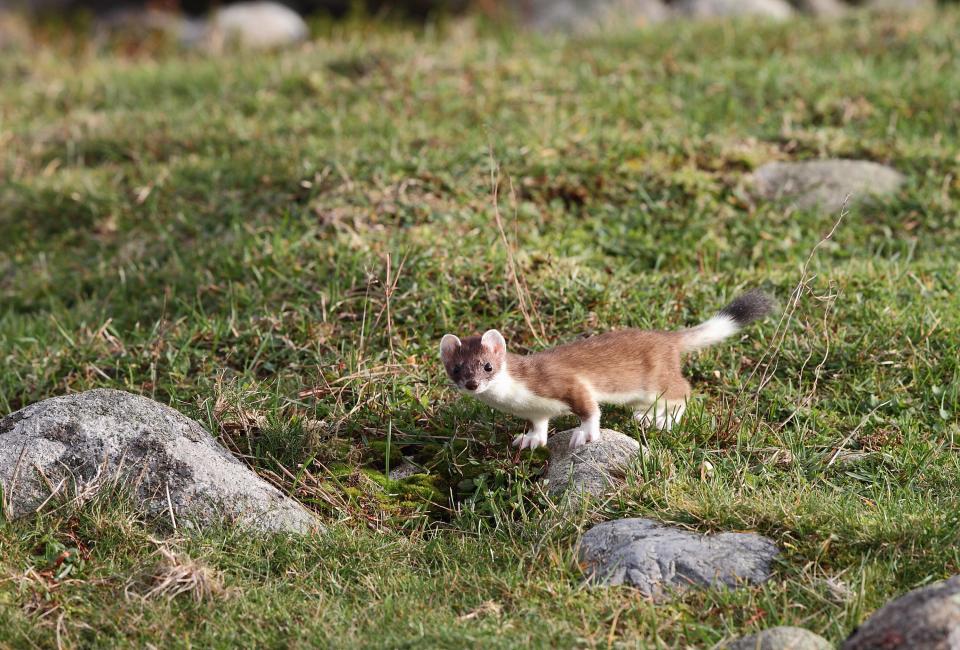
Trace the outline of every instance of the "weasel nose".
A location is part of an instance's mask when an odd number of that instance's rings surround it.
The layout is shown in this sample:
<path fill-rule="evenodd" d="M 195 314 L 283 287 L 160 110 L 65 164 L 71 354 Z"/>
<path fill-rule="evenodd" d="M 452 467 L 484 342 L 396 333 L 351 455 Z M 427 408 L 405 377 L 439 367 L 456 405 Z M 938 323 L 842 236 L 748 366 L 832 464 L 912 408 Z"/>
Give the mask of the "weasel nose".
<path fill-rule="evenodd" d="M 466 389 L 471 390 L 476 390 L 478 387 L 478 383 L 474 380 L 467 380 L 464 385 Z"/>

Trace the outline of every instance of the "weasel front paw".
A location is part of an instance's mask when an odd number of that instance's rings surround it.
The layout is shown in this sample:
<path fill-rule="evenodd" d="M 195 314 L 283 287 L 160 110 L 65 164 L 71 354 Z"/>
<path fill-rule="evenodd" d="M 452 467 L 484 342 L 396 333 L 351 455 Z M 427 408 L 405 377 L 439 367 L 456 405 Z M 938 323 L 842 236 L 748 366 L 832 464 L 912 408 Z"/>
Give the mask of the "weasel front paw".
<path fill-rule="evenodd" d="M 515 447 L 519 447 L 521 450 L 528 449 L 533 450 L 539 447 L 546 446 L 547 444 L 547 436 L 546 432 L 540 433 L 532 433 L 534 432 L 516 436 L 511 444 Z"/>

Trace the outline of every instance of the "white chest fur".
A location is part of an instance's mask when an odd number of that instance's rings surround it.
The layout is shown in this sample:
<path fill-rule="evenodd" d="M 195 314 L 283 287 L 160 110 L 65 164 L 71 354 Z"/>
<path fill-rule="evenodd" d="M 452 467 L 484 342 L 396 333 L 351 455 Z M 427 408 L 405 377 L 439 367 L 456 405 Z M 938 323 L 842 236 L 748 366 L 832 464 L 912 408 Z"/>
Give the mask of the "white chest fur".
<path fill-rule="evenodd" d="M 556 417 L 570 412 L 567 404 L 559 400 L 539 396 L 530 390 L 527 386 L 510 375 L 505 366 L 493 381 L 489 383 L 484 391 L 474 396 L 494 408 L 528 420 L 535 420 Z"/>

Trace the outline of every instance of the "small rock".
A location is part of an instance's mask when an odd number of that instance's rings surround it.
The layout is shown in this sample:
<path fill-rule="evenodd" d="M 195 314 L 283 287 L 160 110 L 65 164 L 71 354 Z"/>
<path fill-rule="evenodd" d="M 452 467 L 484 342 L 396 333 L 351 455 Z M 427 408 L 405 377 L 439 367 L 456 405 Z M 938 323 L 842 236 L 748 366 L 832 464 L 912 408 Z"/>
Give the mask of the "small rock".
<path fill-rule="evenodd" d="M 524 2 L 515 2 L 522 21 L 525 25 L 539 31 L 554 31 L 583 32 L 611 26 L 638 27 L 662 22 L 670 17 L 670 11 L 661 0 L 528 0 Z"/>
<path fill-rule="evenodd" d="M 776 20 L 784 20 L 794 16 L 794 10 L 786 0 L 679 0 L 671 5 L 679 14 L 690 17 L 704 19 L 739 17 L 758 17 Z"/>
<path fill-rule="evenodd" d="M 0 487 L 10 515 L 17 518 L 36 511 L 52 493 L 90 495 L 119 478 L 119 484 L 133 491 L 149 515 L 167 517 L 171 508 L 177 525 L 200 526 L 228 520 L 255 531 L 307 532 L 318 527 L 317 519 L 301 505 L 267 483 L 223 448 L 202 426 L 169 407 L 146 398 L 115 390 L 100 389 L 44 400 L 0 419 Z"/>
<path fill-rule="evenodd" d="M 391 468 L 388 476 L 392 480 L 399 481 L 424 471 L 421 468 L 409 461 L 405 459 L 400 465 L 395 468 Z"/>
<path fill-rule="evenodd" d="M 601 429 L 601 439 L 573 449 L 569 449 L 569 441 L 575 429 L 551 435 L 547 446 L 550 453 L 550 463 L 546 474 L 548 495 L 555 497 L 569 490 L 571 496 L 601 496 L 622 479 L 624 471 L 639 454 L 640 446 L 635 439 L 610 429 Z"/>
<path fill-rule="evenodd" d="M 842 650 L 874 650 L 880 648 L 884 650 L 955 650 L 960 647 L 960 574 L 947 580 L 914 590 L 888 603 L 872 615 L 848 637 L 842 646 Z"/>
<path fill-rule="evenodd" d="M 882 196 L 894 193 L 904 183 L 904 177 L 894 169 L 874 162 L 854 160 L 818 160 L 801 162 L 774 162 L 763 165 L 754 172 L 752 181 L 759 195 L 764 199 L 773 200 L 790 199 L 800 208 L 810 208 L 818 206 L 827 211 L 837 211 L 842 207 L 847 196 L 854 200 L 862 200 L 872 196 Z"/>
<path fill-rule="evenodd" d="M 833 646 L 824 638 L 805 629 L 789 626 L 781 626 L 772 628 L 740 638 L 722 646 L 722 650 L 832 650 Z"/>
<path fill-rule="evenodd" d="M 236 44 L 249 49 L 272 49 L 294 44 L 307 38 L 309 31 L 306 24 L 299 14 L 284 5 L 272 2 L 239 2 L 217 9 L 206 23 L 202 22 L 194 24 L 192 28 L 185 31 L 183 37 L 186 42 L 192 44 L 201 44 L 211 49 L 218 50 L 229 44 Z"/>
<path fill-rule="evenodd" d="M 601 523 L 584 534 L 580 544 L 580 559 L 592 582 L 608 585 L 628 584 L 636 587 L 645 595 L 658 599 L 668 596 L 670 591 L 683 591 L 691 587 L 735 587 L 743 583 L 760 584 L 771 577 L 771 563 L 778 554 L 777 546 L 769 539 L 753 533 L 726 533 L 704 536 L 647 519 L 631 518 Z"/>

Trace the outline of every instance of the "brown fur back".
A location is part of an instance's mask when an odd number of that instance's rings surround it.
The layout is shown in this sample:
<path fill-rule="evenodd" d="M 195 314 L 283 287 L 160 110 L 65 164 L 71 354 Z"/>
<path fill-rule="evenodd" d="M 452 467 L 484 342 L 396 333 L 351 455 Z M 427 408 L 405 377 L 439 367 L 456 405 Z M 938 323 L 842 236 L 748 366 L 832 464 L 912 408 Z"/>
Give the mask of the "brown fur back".
<path fill-rule="evenodd" d="M 581 416 L 585 415 L 592 400 L 584 382 L 605 393 L 624 393 L 642 390 L 657 394 L 668 400 L 682 399 L 689 394 L 690 386 L 682 375 L 680 359 L 681 338 L 677 333 L 628 329 L 610 332 L 529 355 L 508 355 L 508 367 L 511 373 L 540 395 L 561 400 L 569 404 L 574 413 Z"/>

